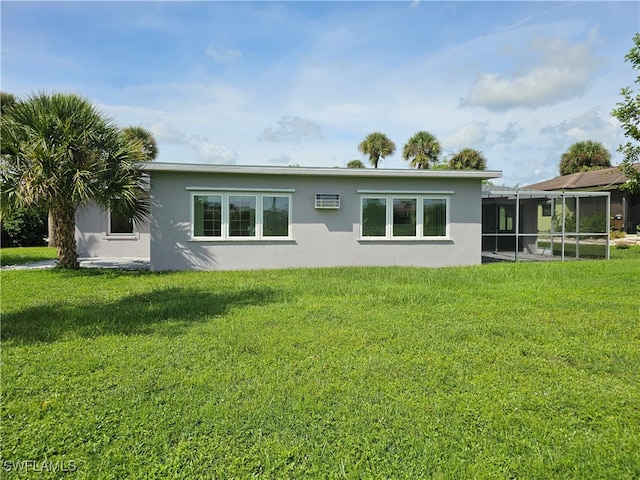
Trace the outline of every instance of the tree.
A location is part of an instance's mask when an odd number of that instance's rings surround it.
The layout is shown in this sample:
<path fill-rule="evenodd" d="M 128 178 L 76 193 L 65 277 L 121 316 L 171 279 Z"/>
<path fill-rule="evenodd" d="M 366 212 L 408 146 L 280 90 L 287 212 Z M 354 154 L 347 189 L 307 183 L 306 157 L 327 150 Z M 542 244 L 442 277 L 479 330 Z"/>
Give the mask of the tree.
<path fill-rule="evenodd" d="M 128 140 L 139 141 L 144 161 L 154 161 L 157 157 L 159 152 L 157 143 L 151 132 L 140 126 L 130 126 L 124 128 L 122 131 L 125 136 Z"/>
<path fill-rule="evenodd" d="M 143 159 L 139 142 L 133 142 L 124 135 L 120 129 L 101 113 L 87 100 L 75 94 L 48 93 L 40 92 L 13 106 L 10 115 L 2 117 L 1 131 L 3 148 L 0 164 L 0 198 L 2 211 L 7 212 L 20 207 L 40 206 L 48 209 L 51 215 L 57 240 L 58 266 L 66 268 L 79 267 L 75 238 L 75 212 L 82 203 L 94 202 L 117 213 L 129 215 L 137 222 L 147 218 L 149 209 L 145 194 L 146 180 L 134 163 Z"/>
<path fill-rule="evenodd" d="M 485 170 L 487 167 L 487 163 L 486 159 L 480 151 L 470 148 L 465 148 L 451 157 L 449 161 L 449 168 L 455 170 Z"/>
<path fill-rule="evenodd" d="M 0 92 L 0 114 L 3 115 L 8 114 L 8 111 L 17 103 L 17 99 L 13 94 L 6 92 Z"/>
<path fill-rule="evenodd" d="M 403 155 L 404 160 L 409 161 L 411 166 L 420 169 L 427 169 L 438 163 L 441 152 L 441 147 L 439 142 L 435 136 L 429 132 L 425 131 L 419 131 L 408 140 L 403 149 Z"/>
<path fill-rule="evenodd" d="M 363 162 L 357 159 L 353 160 L 352 160 L 347 163 L 347 168 L 365 168 L 365 166 Z"/>
<path fill-rule="evenodd" d="M 594 170 L 611 167 L 611 156 L 607 149 L 599 142 L 588 140 L 577 142 L 570 146 L 568 150 L 562 154 L 559 169 L 561 176 L 584 171 Z"/>
<path fill-rule="evenodd" d="M 628 179 L 623 187 L 635 193 L 640 193 L 640 170 L 636 170 L 633 165 L 640 161 L 640 91 L 634 95 L 630 87 L 625 87 L 621 89 L 622 101 L 617 103 L 618 108 L 613 110 L 612 114 L 621 122 L 625 136 L 630 140 L 625 144 L 619 146 L 618 151 L 624 155 L 624 160 L 620 167 L 621 171 L 625 174 Z M 640 33 L 636 33 L 633 39 L 634 45 L 624 59 L 631 63 L 632 67 L 639 71 L 635 82 L 640 88 Z"/>
<path fill-rule="evenodd" d="M 378 168 L 378 164 L 380 160 L 395 153 L 396 145 L 384 134 L 380 132 L 372 132 L 366 136 L 364 140 L 359 144 L 358 148 L 360 152 L 366 155 L 369 155 L 369 160 L 374 168 Z"/>

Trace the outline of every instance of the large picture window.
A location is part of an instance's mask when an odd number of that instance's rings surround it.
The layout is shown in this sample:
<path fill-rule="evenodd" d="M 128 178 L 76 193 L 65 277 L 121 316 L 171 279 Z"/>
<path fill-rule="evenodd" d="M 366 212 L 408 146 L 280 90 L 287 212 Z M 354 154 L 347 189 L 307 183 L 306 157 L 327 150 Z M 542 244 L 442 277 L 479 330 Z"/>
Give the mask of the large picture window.
<path fill-rule="evenodd" d="M 192 238 L 198 240 L 289 239 L 291 235 L 290 228 L 291 223 L 290 212 L 291 196 L 283 194 L 252 193 L 248 194 L 240 193 L 192 193 Z"/>
<path fill-rule="evenodd" d="M 449 237 L 449 197 L 439 196 L 420 196 L 387 195 L 383 196 L 368 196 L 362 197 L 361 212 L 361 238 L 414 239 L 443 239 Z"/>

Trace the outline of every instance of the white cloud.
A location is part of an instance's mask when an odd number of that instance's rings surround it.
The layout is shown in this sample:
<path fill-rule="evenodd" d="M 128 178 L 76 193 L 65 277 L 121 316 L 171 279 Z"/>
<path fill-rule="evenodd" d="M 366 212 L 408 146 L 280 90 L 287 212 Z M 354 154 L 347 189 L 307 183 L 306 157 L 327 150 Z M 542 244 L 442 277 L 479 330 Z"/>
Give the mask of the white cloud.
<path fill-rule="evenodd" d="M 158 142 L 173 144 L 182 144 L 187 143 L 187 137 L 184 132 L 179 131 L 163 120 L 156 120 L 149 128 Z"/>
<path fill-rule="evenodd" d="M 270 142 L 281 143 L 289 142 L 298 143 L 304 140 L 323 140 L 322 129 L 318 124 L 312 121 L 304 119 L 298 116 L 284 116 L 278 121 L 278 125 L 275 129 L 270 126 L 265 128 L 258 140 Z"/>
<path fill-rule="evenodd" d="M 199 161 L 203 163 L 228 164 L 236 164 L 238 160 L 238 155 L 232 150 L 225 145 L 214 143 L 207 138 L 203 138 L 194 135 L 189 139 L 188 143 L 190 147 L 197 151 Z"/>
<path fill-rule="evenodd" d="M 441 141 L 441 144 L 446 151 L 453 150 L 457 150 L 468 147 L 476 147 L 484 143 L 488 134 L 487 123 L 475 121 L 462 127 L 448 135 L 444 136 Z"/>
<path fill-rule="evenodd" d="M 493 111 L 502 111 L 520 107 L 535 108 L 560 102 L 584 94 L 599 64 L 599 62 L 587 43 L 570 44 L 562 39 L 556 39 L 536 37 L 530 42 L 529 48 L 519 53 L 522 58 L 538 59 L 538 64 L 530 66 L 523 71 L 509 77 L 498 73 L 483 73 L 475 81 L 467 97 L 461 102 L 465 106 L 481 106 Z"/>
<path fill-rule="evenodd" d="M 600 107 L 593 107 L 592 109 L 576 117 L 571 118 L 554 125 L 548 124 L 541 129 L 540 133 L 551 138 L 555 147 L 561 149 L 565 149 L 573 143 L 584 140 L 592 140 L 600 142 L 613 153 L 620 141 L 622 132 L 618 122 Z"/>
<path fill-rule="evenodd" d="M 220 52 L 216 48 L 212 46 L 208 46 L 205 51 L 206 55 L 211 58 L 215 61 L 221 63 L 227 63 L 242 57 L 242 51 L 235 49 L 228 49 L 224 51 Z"/>

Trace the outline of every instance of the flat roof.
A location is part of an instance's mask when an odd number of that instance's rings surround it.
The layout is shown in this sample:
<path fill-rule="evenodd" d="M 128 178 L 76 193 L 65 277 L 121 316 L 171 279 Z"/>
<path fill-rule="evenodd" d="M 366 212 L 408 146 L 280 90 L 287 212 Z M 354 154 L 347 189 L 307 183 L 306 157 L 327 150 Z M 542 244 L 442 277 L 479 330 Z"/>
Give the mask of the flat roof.
<path fill-rule="evenodd" d="M 237 165 L 194 164 L 151 162 L 144 162 L 139 164 L 140 169 L 147 172 L 163 172 L 241 174 L 272 175 L 317 176 L 358 177 L 386 177 L 427 178 L 465 178 L 484 179 L 499 178 L 503 175 L 501 171 L 478 170 L 458 170 L 404 169 L 388 169 L 324 167 L 292 167 Z"/>

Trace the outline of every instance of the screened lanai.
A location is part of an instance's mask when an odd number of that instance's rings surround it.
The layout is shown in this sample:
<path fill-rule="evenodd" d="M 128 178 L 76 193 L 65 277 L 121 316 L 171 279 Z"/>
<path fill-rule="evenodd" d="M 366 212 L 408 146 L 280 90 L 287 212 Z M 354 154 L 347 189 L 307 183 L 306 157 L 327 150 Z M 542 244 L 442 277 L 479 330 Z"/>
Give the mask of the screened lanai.
<path fill-rule="evenodd" d="M 528 261 L 563 260 L 586 258 L 609 259 L 609 233 L 610 225 L 609 192 L 569 192 L 537 191 L 488 185 L 483 187 L 482 212 L 482 254 L 483 262 L 509 261 Z"/>

